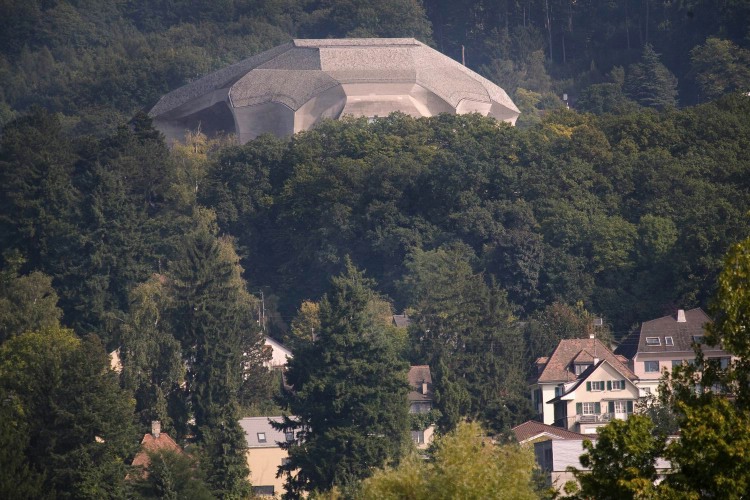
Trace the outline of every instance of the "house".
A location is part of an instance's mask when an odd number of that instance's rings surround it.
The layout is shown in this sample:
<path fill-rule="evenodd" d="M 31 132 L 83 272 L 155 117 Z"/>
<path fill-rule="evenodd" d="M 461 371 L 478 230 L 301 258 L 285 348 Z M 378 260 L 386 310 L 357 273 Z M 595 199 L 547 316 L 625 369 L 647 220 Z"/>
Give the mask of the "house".
<path fill-rule="evenodd" d="M 716 358 L 723 367 L 731 361 L 731 356 L 718 346 L 714 347 L 703 345 L 706 324 L 712 321 L 700 307 L 688 310 L 678 310 L 675 314 L 644 322 L 639 330 L 626 337 L 616 351 L 627 358 L 629 367 L 639 379 L 639 385 L 648 393 L 656 393 L 660 380 L 665 372 L 671 372 L 672 368 L 683 363 L 690 363 L 694 361 L 695 355 L 693 344 L 699 344 L 706 358 Z"/>
<path fill-rule="evenodd" d="M 132 466 L 141 469 L 140 477 L 147 477 L 150 463 L 149 453 L 153 453 L 163 451 L 168 451 L 183 454 L 183 450 L 168 434 L 161 432 L 161 426 L 160 421 L 153 421 L 152 426 L 151 433 L 146 433 L 141 442 L 141 446 L 139 451 L 135 456 L 132 462 Z"/>
<path fill-rule="evenodd" d="M 291 350 L 286 347 L 277 341 L 268 336 L 264 336 L 264 349 L 271 351 L 271 359 L 263 363 L 268 369 L 282 369 L 286 366 L 287 361 L 293 357 Z"/>
<path fill-rule="evenodd" d="M 444 113 L 455 114 L 478 113 L 512 124 L 521 113 L 504 90 L 461 64 L 413 38 L 352 38 L 348 39 L 296 39 L 204 76 L 163 96 L 149 112 L 155 127 L 165 135 L 168 141 L 183 141 L 187 130 L 198 130 L 210 137 L 222 134 L 235 134 L 241 145 L 264 133 L 286 136 L 311 128 L 325 119 L 338 119 L 347 115 L 375 119 L 397 111 L 416 117 L 428 117 Z"/>
<path fill-rule="evenodd" d="M 392 322 L 393 326 L 400 328 L 407 328 L 411 322 L 410 318 L 405 314 L 399 315 L 392 315 Z"/>
<path fill-rule="evenodd" d="M 537 421 L 529 420 L 511 429 L 518 443 L 522 445 L 533 445 L 538 442 L 557 439 L 584 439 L 589 438 L 582 434 L 570 431 L 561 427 L 548 425 Z"/>
<path fill-rule="evenodd" d="M 432 409 L 434 397 L 433 387 L 431 374 L 429 366 L 425 365 L 419 365 L 415 366 L 411 366 L 408 375 L 408 382 L 411 388 L 408 394 L 409 408 L 409 414 L 421 414 L 428 413 Z M 411 437 L 418 449 L 426 449 L 432 441 L 435 429 L 435 425 L 430 425 L 425 428 L 411 431 Z"/>
<path fill-rule="evenodd" d="M 571 480 L 575 481 L 575 477 L 567 468 L 573 467 L 579 470 L 588 470 L 582 467 L 579 458 L 585 451 L 582 443 L 587 439 L 595 443 L 596 437 L 587 438 L 579 435 L 579 437 L 568 439 L 562 439 L 546 440 L 534 443 L 534 451 L 535 459 L 546 481 L 547 486 L 554 487 L 558 492 L 562 492 L 566 483 Z"/>
<path fill-rule="evenodd" d="M 250 472 L 250 481 L 253 486 L 254 495 L 263 496 L 280 497 L 285 491 L 283 477 L 276 477 L 279 466 L 285 463 L 288 457 L 287 451 L 280 447 L 279 443 L 295 440 L 293 432 L 285 432 L 277 430 L 272 426 L 271 422 L 281 423 L 283 417 L 248 417 L 240 420 L 240 424 L 245 433 L 248 448 L 247 455 L 247 461 Z"/>
<path fill-rule="evenodd" d="M 634 404 L 641 394 L 636 384 L 638 378 L 627 366 L 627 359 L 616 355 L 600 341 L 592 336 L 588 339 L 563 339 L 549 357 L 542 357 L 537 360 L 537 377 L 531 383 L 532 401 L 537 412 L 537 419 L 548 425 L 563 427 L 569 430 L 584 433 L 596 432 L 596 428 L 615 418 L 626 418 L 633 410 Z"/>

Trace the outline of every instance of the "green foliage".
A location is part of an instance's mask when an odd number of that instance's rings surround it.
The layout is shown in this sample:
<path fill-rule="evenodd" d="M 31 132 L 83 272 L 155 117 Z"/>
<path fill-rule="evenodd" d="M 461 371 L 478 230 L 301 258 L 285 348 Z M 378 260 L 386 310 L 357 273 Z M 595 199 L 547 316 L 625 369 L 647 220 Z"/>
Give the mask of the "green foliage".
<path fill-rule="evenodd" d="M 528 499 L 537 498 L 532 486 L 533 456 L 529 451 L 512 444 L 497 444 L 488 439 L 480 426 L 475 423 L 460 423 L 455 430 L 437 440 L 430 460 L 425 460 L 415 454 L 408 457 L 397 467 L 378 471 L 370 478 L 363 482 L 358 497 L 365 498 L 399 499 L 403 498 L 418 499 L 451 499 L 455 498 L 476 499 Z"/>
<path fill-rule="evenodd" d="M 147 474 L 136 481 L 132 487 L 138 498 L 180 499 L 191 500 L 209 500 L 214 498 L 201 475 L 201 471 L 196 460 L 188 455 L 169 450 L 160 450 L 148 454 L 150 461 Z"/>
<path fill-rule="evenodd" d="M 373 469 L 397 461 L 408 438 L 406 363 L 399 356 L 398 348 L 389 334 L 386 324 L 369 313 L 369 304 L 376 297 L 371 288 L 371 282 L 348 261 L 346 273 L 332 279 L 332 289 L 320 302 L 320 333 L 315 342 L 299 349 L 288 365 L 287 381 L 294 389 L 287 395 L 286 404 L 294 419 L 286 419 L 282 426 L 284 430 L 295 430 L 299 440 L 281 445 L 289 452 L 289 463 L 279 469 L 287 475 L 287 492 L 292 496 L 298 496 L 304 491 L 325 491 L 335 485 L 345 486 L 370 475 Z"/>
<path fill-rule="evenodd" d="M 657 472 L 655 467 L 656 459 L 663 454 L 665 443 L 664 436 L 653 436 L 653 422 L 647 417 L 642 415 L 632 415 L 626 420 L 614 420 L 599 430 L 595 446 L 591 441 L 584 441 L 585 452 L 580 458 L 581 465 L 591 470 L 572 470 L 580 485 L 580 491 L 572 498 L 623 499 L 652 498 L 655 493 L 655 482 L 657 478 Z"/>
<path fill-rule="evenodd" d="M 13 337 L 0 347 L 0 392 L 3 401 L 4 431 L 12 431 L 11 435 L 3 433 L 3 439 L 12 439 L 20 446 L 11 462 L 1 464 L 2 474 L 17 472 L 30 479 L 28 489 L 38 488 L 60 498 L 97 498 L 122 496 L 124 492 L 125 463 L 132 455 L 137 444 L 132 415 L 133 408 L 128 394 L 119 388 L 116 375 L 109 367 L 109 359 L 99 340 L 93 336 L 82 340 L 69 330 L 55 328 Z M 5 476 L 0 483 L 7 486 L 9 477 Z"/>
<path fill-rule="evenodd" d="M 646 44 L 641 55 L 641 62 L 629 67 L 625 83 L 625 91 L 628 96 L 643 106 L 661 108 L 677 105 L 677 79 L 662 63 L 651 45 Z"/>
<path fill-rule="evenodd" d="M 729 40 L 724 40 L 712 37 L 706 40 L 704 44 L 694 47 L 691 51 L 691 67 L 697 81 L 701 95 L 706 100 L 712 100 L 718 98 L 727 93 L 740 90 L 747 92 L 750 87 L 750 50 L 741 47 Z"/>

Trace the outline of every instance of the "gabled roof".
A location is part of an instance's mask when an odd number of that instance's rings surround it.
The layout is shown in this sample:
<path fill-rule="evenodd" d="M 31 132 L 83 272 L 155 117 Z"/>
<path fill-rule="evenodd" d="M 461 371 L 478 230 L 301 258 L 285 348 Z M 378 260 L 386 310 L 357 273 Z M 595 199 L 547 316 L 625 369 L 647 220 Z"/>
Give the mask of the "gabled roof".
<path fill-rule="evenodd" d="M 590 438 L 590 436 L 586 436 L 582 434 L 567 430 L 563 428 L 548 425 L 535 421 L 527 421 L 511 429 L 515 436 L 517 441 L 521 444 L 543 436 L 556 440 L 581 439 Z"/>
<path fill-rule="evenodd" d="M 593 362 L 594 359 L 605 360 L 631 380 L 636 378 L 632 372 L 610 349 L 597 339 L 562 339 L 547 361 L 537 380 L 538 383 L 570 382 L 578 378 L 571 369 L 574 361 L 585 362 Z"/>
<path fill-rule="evenodd" d="M 411 390 L 408 395 L 409 402 L 432 401 L 434 396 L 431 374 L 429 366 L 425 365 L 417 365 L 415 366 L 411 366 L 408 375 L 408 382 L 411 388 Z M 423 383 L 427 383 L 427 389 L 426 393 L 422 393 Z"/>
<path fill-rule="evenodd" d="M 178 453 L 184 453 L 183 449 L 167 434 L 163 432 L 159 432 L 157 436 L 151 433 L 145 434 L 141 442 L 141 447 L 139 451 L 135 456 L 132 462 L 132 466 L 147 469 L 150 463 L 149 453 L 153 453 L 159 451 L 172 451 Z"/>
<path fill-rule="evenodd" d="M 569 398 L 564 398 L 576 390 L 600 367 L 604 364 L 607 364 L 617 371 L 622 377 L 632 384 L 635 384 L 635 375 L 620 362 L 616 365 L 606 360 L 600 360 L 600 361 L 586 369 L 578 378 L 574 383 L 567 385 L 563 393 L 547 402 L 550 403 Z"/>
<path fill-rule="evenodd" d="M 700 308 L 682 311 L 675 314 L 644 322 L 639 331 L 632 333 L 623 340 L 616 352 L 632 359 L 638 353 L 687 352 L 692 352 L 693 337 L 705 335 L 705 325 L 711 321 L 710 317 Z M 718 351 L 722 348 L 703 345 L 703 351 Z M 671 345 L 667 345 L 667 336 L 671 339 Z"/>
<path fill-rule="evenodd" d="M 403 315 L 393 315 L 393 325 L 397 327 L 404 328 L 408 327 L 411 322 L 410 318 L 405 314 L 401 314 Z"/>

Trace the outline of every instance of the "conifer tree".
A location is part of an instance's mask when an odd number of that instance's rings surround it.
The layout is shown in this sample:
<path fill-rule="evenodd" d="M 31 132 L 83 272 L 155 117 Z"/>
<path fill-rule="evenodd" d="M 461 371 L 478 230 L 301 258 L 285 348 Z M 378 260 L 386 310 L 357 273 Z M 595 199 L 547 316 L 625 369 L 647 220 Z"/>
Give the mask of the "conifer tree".
<path fill-rule="evenodd" d="M 640 63 L 631 66 L 625 82 L 626 93 L 633 99 L 643 106 L 658 108 L 663 108 L 677 105 L 677 79 L 660 60 L 659 54 L 655 52 L 651 45 L 645 44 Z"/>
<path fill-rule="evenodd" d="M 388 333 L 388 326 L 371 313 L 371 302 L 376 299 L 371 282 L 347 260 L 346 272 L 332 279 L 332 289 L 320 302 L 320 331 L 314 343 L 303 344 L 289 363 L 287 381 L 293 388 L 287 399 L 287 407 L 296 418 L 287 418 L 280 428 L 295 433 L 296 440 L 286 444 L 290 461 L 280 469 L 287 474 L 287 490 L 291 497 L 298 497 L 305 491 L 325 491 L 336 485 L 347 485 L 369 475 L 373 469 L 397 460 L 407 437 L 407 365 L 398 355 L 397 343 Z"/>
<path fill-rule="evenodd" d="M 248 473 L 244 451 L 246 446 L 244 435 L 238 423 L 238 393 L 242 380 L 243 349 L 260 349 L 261 337 L 251 318 L 251 300 L 244 287 L 236 257 L 228 241 L 219 242 L 207 229 L 200 229 L 187 237 L 180 257 L 171 268 L 171 274 L 175 306 L 171 317 L 174 331 L 182 346 L 183 357 L 186 361 L 186 389 L 195 420 L 197 436 L 204 449 L 207 480 L 218 495 L 228 498 L 241 497 L 249 492 Z"/>

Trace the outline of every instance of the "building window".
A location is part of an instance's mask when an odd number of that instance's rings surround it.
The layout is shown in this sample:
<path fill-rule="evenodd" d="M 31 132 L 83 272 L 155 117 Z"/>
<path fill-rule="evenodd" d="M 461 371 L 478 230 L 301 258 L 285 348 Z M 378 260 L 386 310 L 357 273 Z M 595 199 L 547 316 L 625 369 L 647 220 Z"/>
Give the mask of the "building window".
<path fill-rule="evenodd" d="M 724 357 L 720 358 L 720 367 L 722 370 L 726 370 L 729 367 L 731 360 L 729 357 Z"/>
<path fill-rule="evenodd" d="M 679 359 L 677 360 L 673 360 L 671 361 L 671 365 L 673 369 L 676 367 L 680 366 L 683 364 L 683 360 Z"/>
<path fill-rule="evenodd" d="M 574 364 L 574 374 L 579 375 L 585 371 L 590 367 L 593 365 L 591 364 L 587 364 L 578 363 Z"/>
<path fill-rule="evenodd" d="M 658 337 L 647 337 L 646 340 L 646 345 L 651 346 L 659 346 L 661 345 L 660 338 Z"/>
<path fill-rule="evenodd" d="M 602 391 L 604 390 L 605 382 L 603 381 L 592 381 L 594 382 L 590 382 L 590 390 L 593 391 Z"/>
<path fill-rule="evenodd" d="M 629 414 L 633 413 L 633 401 L 623 400 L 618 401 L 614 401 L 614 404 L 611 404 L 610 409 L 613 409 L 615 414 L 626 415 L 624 414 Z"/>
<path fill-rule="evenodd" d="M 288 465 L 289 464 L 291 460 L 288 458 L 282 458 L 281 461 L 281 465 L 284 466 Z"/>
<path fill-rule="evenodd" d="M 286 442 L 290 442 L 294 441 L 294 432 L 292 431 L 289 431 L 285 432 L 285 438 Z"/>
<path fill-rule="evenodd" d="M 659 372 L 659 361 L 645 361 L 644 364 L 645 372 L 650 373 Z"/>
<path fill-rule="evenodd" d="M 599 404 L 597 403 L 589 402 L 587 403 L 583 403 L 582 406 L 582 414 L 585 415 L 591 415 L 598 414 L 597 408 L 596 408 Z"/>
<path fill-rule="evenodd" d="M 704 342 L 704 336 L 702 335 L 693 335 L 692 338 L 693 343 L 698 344 L 703 344 Z"/>
<path fill-rule="evenodd" d="M 424 444 L 425 440 L 424 435 L 424 431 L 411 431 L 411 435 L 412 441 L 416 444 Z"/>
<path fill-rule="evenodd" d="M 415 402 L 410 404 L 410 413 L 428 413 L 431 409 L 431 402 Z"/>
<path fill-rule="evenodd" d="M 673 338 L 674 337 L 665 337 L 665 345 L 668 346 L 672 346 L 674 345 Z"/>
<path fill-rule="evenodd" d="M 257 434 L 257 438 L 259 443 L 266 443 L 267 441 L 265 432 L 258 432 Z"/>
<path fill-rule="evenodd" d="M 624 390 L 625 388 L 625 380 L 614 380 L 611 382 L 611 386 L 613 391 L 617 391 Z"/>
<path fill-rule="evenodd" d="M 252 486 L 253 492 L 256 496 L 274 496 L 275 494 L 274 485 L 270 485 L 268 486 Z"/>

